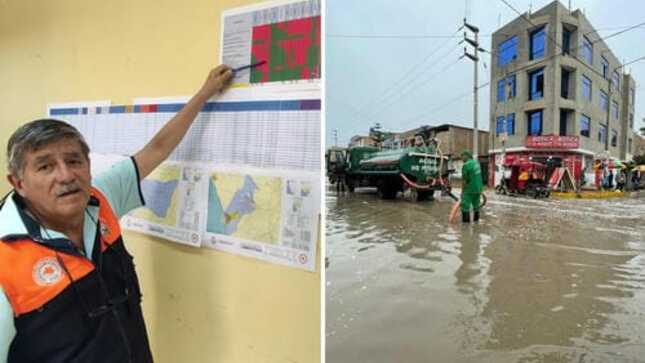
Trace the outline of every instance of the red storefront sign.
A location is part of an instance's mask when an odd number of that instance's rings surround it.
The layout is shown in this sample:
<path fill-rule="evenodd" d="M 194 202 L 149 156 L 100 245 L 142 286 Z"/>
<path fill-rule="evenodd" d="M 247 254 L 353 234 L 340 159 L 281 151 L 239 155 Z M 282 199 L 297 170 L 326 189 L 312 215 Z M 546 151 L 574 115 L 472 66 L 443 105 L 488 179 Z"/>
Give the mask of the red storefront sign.
<path fill-rule="evenodd" d="M 528 136 L 526 140 L 526 148 L 549 149 L 577 149 L 579 146 L 579 136 L 565 136 L 547 135 L 542 136 Z"/>

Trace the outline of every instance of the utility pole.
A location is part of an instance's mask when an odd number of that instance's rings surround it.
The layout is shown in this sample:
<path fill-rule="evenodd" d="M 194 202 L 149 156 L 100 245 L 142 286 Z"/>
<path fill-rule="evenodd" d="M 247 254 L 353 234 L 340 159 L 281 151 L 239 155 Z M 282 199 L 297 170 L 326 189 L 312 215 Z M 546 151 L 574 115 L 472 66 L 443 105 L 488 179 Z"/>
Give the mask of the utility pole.
<path fill-rule="evenodd" d="M 334 146 L 338 146 L 338 129 L 333 129 L 334 145 Z"/>
<path fill-rule="evenodd" d="M 605 127 L 605 152 L 609 155 L 609 128 L 611 117 L 610 118 L 612 107 L 612 79 L 613 73 L 607 75 L 608 79 L 607 80 L 608 85 L 607 102 L 606 124 Z"/>
<path fill-rule="evenodd" d="M 468 38 L 466 32 L 464 32 L 464 41 L 471 45 L 474 50 L 473 54 L 468 53 L 466 47 L 464 47 L 464 55 L 474 62 L 474 81 L 473 92 L 474 96 L 473 117 L 473 156 L 474 160 L 478 160 L 478 60 L 479 62 L 478 54 L 479 50 L 484 51 L 484 49 L 479 48 L 478 36 L 479 30 L 476 26 L 468 24 L 464 17 L 464 26 L 474 34 L 474 40 Z"/>
<path fill-rule="evenodd" d="M 502 167 L 504 165 L 506 158 L 506 151 L 505 144 L 507 140 L 508 134 L 508 127 L 509 123 L 508 116 L 506 112 L 506 103 L 511 100 L 510 94 L 512 90 L 511 86 L 508 81 L 508 65 L 504 65 L 504 76 L 503 80 L 504 84 L 504 95 L 502 113 L 503 118 L 504 116 L 503 129 L 500 134 L 500 138 L 502 146 L 501 163 Z"/>

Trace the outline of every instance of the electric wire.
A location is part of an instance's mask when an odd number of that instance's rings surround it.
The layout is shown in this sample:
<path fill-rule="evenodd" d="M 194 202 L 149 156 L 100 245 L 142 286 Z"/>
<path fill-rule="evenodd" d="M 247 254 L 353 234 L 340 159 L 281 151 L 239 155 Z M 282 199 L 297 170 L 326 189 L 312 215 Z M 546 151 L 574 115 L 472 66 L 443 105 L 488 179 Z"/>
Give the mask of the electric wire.
<path fill-rule="evenodd" d="M 594 73 L 604 78 L 601 72 L 597 70 L 591 65 L 585 61 L 580 59 L 573 51 L 579 49 L 579 45 L 578 47 L 573 47 L 567 54 Z M 504 4 L 516 13 L 525 21 L 532 25 L 534 27 L 538 26 L 525 15 L 526 14 L 521 13 L 506 0 L 499 0 Z M 557 47 L 564 53 L 565 50 L 562 45 L 557 42 L 549 33 L 550 32 L 545 32 L 545 36 Z M 616 35 L 624 33 L 626 31 L 635 29 L 640 26 L 645 24 L 643 23 L 637 26 L 633 26 L 627 29 L 600 39 L 606 39 Z M 558 51 L 555 55 L 559 55 Z"/>
<path fill-rule="evenodd" d="M 455 65 L 461 60 L 456 59 L 445 66 L 437 72 L 433 73 L 426 77 L 422 78 L 416 78 L 413 82 L 406 85 L 403 88 L 399 89 L 397 93 L 386 101 L 377 105 L 376 107 L 372 109 L 370 115 L 372 119 L 378 114 L 383 114 L 387 110 L 388 110 L 399 101 L 402 97 L 406 96 L 411 92 L 423 86 L 427 85 L 427 83 L 443 73 Z"/>
<path fill-rule="evenodd" d="M 412 117 L 408 118 L 400 123 L 409 123 L 418 121 L 424 117 L 428 117 L 429 114 L 433 113 L 453 104 L 458 101 L 467 97 L 472 94 L 472 90 L 462 93 L 439 105 L 428 110 L 424 110 L 423 113 L 420 113 Z M 477 89 L 480 89 L 489 85 L 490 83 L 489 81 L 478 86 Z"/>
<path fill-rule="evenodd" d="M 395 94 L 400 86 L 408 82 L 408 77 L 412 76 L 432 58 L 436 54 L 447 45 L 451 43 L 451 39 L 448 40 L 439 45 L 439 47 L 433 49 L 418 63 L 417 63 L 407 70 L 394 84 L 390 85 L 379 93 L 377 96 L 366 102 L 357 108 L 359 113 L 366 113 L 366 110 L 370 109 L 373 105 L 388 99 L 390 93 Z M 427 70 L 433 66 L 431 65 L 430 67 L 426 67 Z M 456 34 L 460 31 L 458 30 L 453 34 Z M 369 117 L 369 114 L 365 115 Z"/>

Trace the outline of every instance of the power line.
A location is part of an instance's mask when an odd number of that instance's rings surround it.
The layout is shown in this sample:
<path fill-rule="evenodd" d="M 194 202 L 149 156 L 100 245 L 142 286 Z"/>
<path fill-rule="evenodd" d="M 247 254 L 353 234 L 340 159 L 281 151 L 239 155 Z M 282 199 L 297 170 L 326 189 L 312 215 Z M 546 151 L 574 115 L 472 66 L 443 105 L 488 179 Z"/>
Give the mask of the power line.
<path fill-rule="evenodd" d="M 326 95 L 327 98 L 335 100 L 334 101 L 334 102 L 344 107 L 354 115 L 349 116 L 353 119 L 360 119 L 360 112 L 355 108 L 349 104 L 343 101 L 338 97 L 333 94 L 328 92 Z"/>
<path fill-rule="evenodd" d="M 632 25 L 628 25 L 630 26 L 623 26 L 605 27 L 597 28 L 593 31 L 592 32 L 604 31 L 613 30 L 617 30 L 624 29 L 632 27 Z"/>
<path fill-rule="evenodd" d="M 571 51 L 569 51 L 568 54 L 582 65 L 586 67 L 594 73 L 604 78 L 604 75 L 599 71 L 594 68 L 593 65 L 589 65 L 587 62 L 580 59 Z M 515 12 L 524 20 L 530 24 L 534 27 L 538 26 L 530 20 L 526 15 L 521 13 L 505 0 L 499 0 Z M 549 33 L 545 31 L 544 33 L 547 38 L 564 53 L 564 49 Z M 574 47 L 575 50 L 580 47 Z M 555 52 L 557 56 L 560 53 Z"/>
<path fill-rule="evenodd" d="M 470 95 L 472 95 L 472 91 L 468 91 L 457 96 L 429 110 L 426 110 L 422 113 L 416 115 L 401 122 L 402 123 L 407 123 L 412 121 L 416 121 L 429 114 L 430 113 L 435 112 L 444 108 Z M 480 85 L 476 88 L 480 89 L 489 85 L 490 81 Z"/>
<path fill-rule="evenodd" d="M 431 80 L 437 76 L 442 75 L 447 70 L 458 63 L 459 63 L 459 59 L 455 59 L 454 61 L 444 66 L 441 70 L 426 77 L 422 78 L 417 78 L 412 82 L 407 84 L 395 94 L 386 101 L 386 102 L 378 104 L 374 109 L 372 109 L 369 115 L 373 116 L 377 114 L 382 112 L 393 105 L 401 98 L 407 95 L 412 91 L 418 88 L 427 84 L 427 82 Z M 449 52 L 451 53 L 458 49 L 460 45 L 458 45 Z M 422 72 L 418 74 L 421 75 L 427 72 Z"/>
<path fill-rule="evenodd" d="M 622 27 L 606 28 L 604 29 L 623 29 L 623 31 L 616 32 L 603 37 L 600 37 L 590 42 L 593 44 L 610 38 L 623 33 L 639 28 L 645 29 L 645 22 L 640 24 Z M 581 48 L 580 44 L 573 47 L 570 47 L 569 51 L 570 53 L 576 51 Z M 493 55 L 497 55 L 499 52 L 493 49 L 489 50 L 483 50 Z M 598 29 L 593 29 L 583 34 L 584 36 L 598 31 Z M 534 25 L 533 23 L 530 24 Z"/>
<path fill-rule="evenodd" d="M 421 34 L 415 35 L 378 35 L 356 34 L 327 34 L 326 36 L 329 38 L 339 38 L 372 39 L 430 39 L 453 38 L 461 38 L 457 35 L 425 35 Z"/>
<path fill-rule="evenodd" d="M 437 107 L 433 108 L 429 110 L 426 110 L 407 119 L 401 121 L 402 124 L 414 122 L 421 120 L 424 117 L 428 117 L 430 113 L 435 112 L 456 102 L 470 95 L 472 95 L 472 91 L 468 91 L 457 96 L 443 103 Z"/>
<path fill-rule="evenodd" d="M 570 56 L 584 66 L 603 78 L 605 77 L 601 72 L 597 70 L 591 65 L 577 57 L 574 52 L 576 52 L 581 46 L 577 46 L 573 47 L 566 53 Z M 592 42 L 592 44 L 612 37 L 635 29 L 645 25 L 645 23 L 642 23 L 630 26 L 623 30 L 597 39 Z M 552 56 L 543 59 L 538 63 L 542 63 L 564 53 L 564 49 L 556 40 L 552 38 L 548 32 L 544 32 L 547 37 L 553 44 L 561 49 L 562 53 L 555 52 Z M 505 0 L 499 0 L 502 2 L 518 14 L 524 20 L 536 28 L 538 26 L 534 23 L 523 14 L 522 14 Z M 513 71 L 516 72 L 529 68 L 533 68 L 537 64 L 531 64 L 531 65 L 519 68 Z M 641 59 L 639 59 L 625 64 L 615 69 L 618 69 Z M 491 55 L 498 53 L 492 50 L 490 50 Z"/>
<path fill-rule="evenodd" d="M 642 57 L 635 59 L 622 65 L 622 67 L 624 67 L 631 64 L 641 61 L 641 60 L 645 60 L 645 56 L 642 56 Z"/>
<path fill-rule="evenodd" d="M 645 22 L 630 27 L 628 28 L 609 35 L 604 37 L 602 37 L 592 42 L 592 44 L 594 44 L 599 41 L 602 40 L 604 40 L 603 41 L 613 37 L 638 28 L 641 28 L 644 24 L 645 26 Z"/>
<path fill-rule="evenodd" d="M 330 38 L 359 39 L 432 39 L 461 38 L 461 35 L 421 34 L 349 34 L 327 33 L 326 37 Z M 637 24 L 637 25 L 614 27 L 610 27 L 594 29 L 588 32 L 584 33 L 585 35 L 600 31 L 617 30 L 623 30 L 613 35 L 615 35 L 638 28 L 642 28 L 645 29 L 645 23 Z M 494 34 L 481 34 L 480 37 L 490 37 Z"/>
<path fill-rule="evenodd" d="M 385 99 L 387 94 L 398 87 L 399 83 L 403 84 L 406 80 L 406 78 L 415 72 L 419 68 L 425 64 L 432 56 L 440 50 L 446 45 L 450 43 L 450 38 L 435 49 L 429 52 L 421 61 L 410 68 L 404 74 L 395 84 L 390 86 L 385 89 L 377 96 L 372 101 L 368 101 L 358 107 L 359 113 L 363 113 L 362 111 L 369 106 L 373 105 L 376 101 L 381 99 Z M 458 30 L 454 33 L 454 34 L 458 33 Z"/>
<path fill-rule="evenodd" d="M 421 62 L 417 64 L 410 69 L 392 85 L 388 86 L 381 94 L 372 99 L 372 101 L 366 103 L 359 108 L 359 111 L 367 118 L 373 117 L 373 115 L 377 113 L 376 109 L 381 109 L 390 105 L 398 98 L 402 97 L 403 94 L 407 94 L 410 90 L 414 88 L 415 82 L 421 82 L 421 76 L 431 70 L 442 60 L 457 49 L 458 45 L 447 53 L 441 55 L 436 62 L 431 63 L 428 67 L 424 65 L 433 55 L 446 45 L 451 41 L 447 41 L 431 53 Z M 418 71 L 416 70 L 424 66 L 424 69 Z M 413 76 L 408 80 L 408 76 Z M 402 89 L 407 89 L 406 91 L 402 91 Z"/>

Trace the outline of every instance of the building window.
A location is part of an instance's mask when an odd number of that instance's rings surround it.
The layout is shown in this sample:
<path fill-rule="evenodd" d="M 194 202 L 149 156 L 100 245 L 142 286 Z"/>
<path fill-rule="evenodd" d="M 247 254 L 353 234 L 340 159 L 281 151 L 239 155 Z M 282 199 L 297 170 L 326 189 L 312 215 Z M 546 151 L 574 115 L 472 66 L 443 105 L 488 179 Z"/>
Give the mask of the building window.
<path fill-rule="evenodd" d="M 619 116 L 619 106 L 617 102 L 616 101 L 612 101 L 612 112 L 614 119 L 618 120 Z"/>
<path fill-rule="evenodd" d="M 600 125 L 600 127 L 598 133 L 598 140 L 601 144 L 605 144 L 606 140 L 606 134 L 607 126 L 605 125 Z"/>
<path fill-rule="evenodd" d="M 569 98 L 569 81 L 571 72 L 568 71 L 562 68 L 561 73 L 561 97 L 567 99 Z"/>
<path fill-rule="evenodd" d="M 632 129 L 634 124 L 634 114 L 632 113 L 630 113 L 629 118 L 629 128 Z"/>
<path fill-rule="evenodd" d="M 514 98 L 516 94 L 516 76 L 512 75 L 504 79 L 499 80 L 497 84 L 497 102 L 504 102 L 508 99 Z M 508 97 L 505 96 L 508 91 Z"/>
<path fill-rule="evenodd" d="M 608 107 L 608 98 L 607 93 L 601 90 L 600 91 L 600 106 L 603 111 L 607 111 Z"/>
<path fill-rule="evenodd" d="M 618 134 L 616 130 L 612 129 L 611 140 L 611 145 L 612 147 L 616 147 L 617 146 L 617 142 Z"/>
<path fill-rule="evenodd" d="M 507 80 L 508 90 L 508 98 L 514 98 L 516 95 L 516 75 L 513 74 L 513 75 L 508 76 Z"/>
<path fill-rule="evenodd" d="M 544 68 L 529 73 L 529 100 L 536 100 L 542 98 L 544 93 Z"/>
<path fill-rule="evenodd" d="M 630 102 L 629 102 L 632 106 L 633 108 L 635 96 L 635 90 L 634 88 L 630 88 Z"/>
<path fill-rule="evenodd" d="M 628 148 L 627 152 L 630 153 L 632 152 L 632 140 L 630 137 L 628 140 Z"/>
<path fill-rule="evenodd" d="M 583 75 L 582 78 L 582 90 L 583 98 L 590 102 L 591 102 L 592 98 L 592 82 L 590 79 Z"/>
<path fill-rule="evenodd" d="M 497 102 L 504 102 L 505 98 L 504 96 L 505 94 L 505 90 L 504 92 L 505 86 L 505 79 L 502 79 L 498 81 L 497 86 Z"/>
<path fill-rule="evenodd" d="M 618 72 L 616 71 L 614 71 L 612 77 L 612 83 L 615 89 L 618 90 L 620 86 L 620 76 Z"/>
<path fill-rule="evenodd" d="M 565 28 L 563 26 L 562 41 L 562 53 L 568 55 L 570 51 L 570 46 L 571 32 Z"/>
<path fill-rule="evenodd" d="M 517 59 L 518 49 L 518 36 L 514 36 L 499 44 L 498 49 L 498 57 L 497 62 L 498 66 L 503 66 L 516 59 Z"/>
<path fill-rule="evenodd" d="M 537 30 L 533 31 L 530 35 L 530 60 L 538 59 L 544 57 L 545 53 L 545 28 L 544 26 Z"/>
<path fill-rule="evenodd" d="M 505 122 L 504 116 L 498 116 L 496 120 L 496 136 L 498 136 L 502 133 L 503 133 L 505 125 L 504 126 Z"/>
<path fill-rule="evenodd" d="M 581 114 L 580 125 L 580 135 L 582 136 L 589 137 L 590 135 L 590 127 L 591 121 L 589 117 L 583 114 L 582 116 Z"/>
<path fill-rule="evenodd" d="M 529 136 L 538 136 L 542 134 L 543 113 L 542 109 L 538 111 L 533 111 L 528 113 L 529 131 Z"/>
<path fill-rule="evenodd" d="M 601 65 L 602 75 L 604 79 L 608 79 L 609 77 L 609 63 L 606 59 L 605 57 L 601 56 Z"/>
<path fill-rule="evenodd" d="M 513 113 L 511 113 L 507 115 L 506 126 L 506 131 L 508 135 L 514 135 L 515 133 L 515 126 L 514 128 L 515 120 L 515 114 Z"/>
<path fill-rule="evenodd" d="M 593 65 L 593 47 L 591 41 L 585 37 L 583 37 L 582 52 L 582 57 L 588 64 Z"/>

